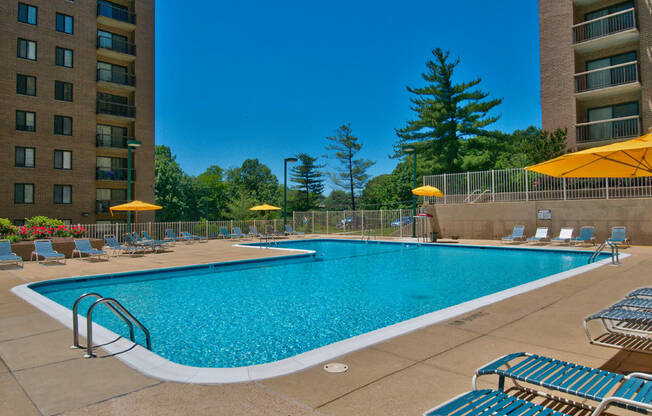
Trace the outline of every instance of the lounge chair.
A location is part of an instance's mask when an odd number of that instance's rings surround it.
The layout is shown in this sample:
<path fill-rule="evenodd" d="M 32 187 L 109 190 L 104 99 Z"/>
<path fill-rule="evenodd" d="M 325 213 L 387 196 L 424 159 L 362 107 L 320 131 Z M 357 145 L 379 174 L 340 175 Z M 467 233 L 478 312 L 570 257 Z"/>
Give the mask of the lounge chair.
<path fill-rule="evenodd" d="M 547 240 L 548 240 L 548 227 L 538 227 L 534 236 L 526 239 L 530 243 L 539 243 L 539 244 Z"/>
<path fill-rule="evenodd" d="M 51 240 L 44 239 L 46 240 L 35 240 L 34 243 L 35 250 L 31 254 L 31 261 L 35 258 L 37 263 L 41 263 L 40 258 L 43 258 L 43 262 L 52 261 L 62 261 L 64 265 L 66 261 L 65 255 L 55 251 L 53 249 Z"/>
<path fill-rule="evenodd" d="M 121 245 L 115 237 L 111 235 L 107 235 L 104 237 L 105 245 L 110 248 L 115 256 L 116 256 L 122 253 L 133 255 L 140 254 L 144 253 L 144 248 L 136 246 L 125 246 Z"/>
<path fill-rule="evenodd" d="M 262 235 L 259 231 L 258 233 L 257 227 L 254 225 L 250 226 L 249 227 L 249 231 L 248 235 L 254 237 L 261 237 Z"/>
<path fill-rule="evenodd" d="M 509 242 L 513 243 L 524 240 L 524 234 L 525 226 L 521 225 L 516 225 L 518 226 L 514 226 L 513 230 L 512 235 L 501 238 L 503 242 Z"/>
<path fill-rule="evenodd" d="M 241 228 L 237 227 L 234 227 L 233 230 L 232 235 L 236 238 L 242 239 L 247 237 L 247 235 L 242 232 Z"/>
<path fill-rule="evenodd" d="M 175 242 L 168 239 L 160 240 L 158 240 L 152 239 L 146 231 L 142 231 L 141 233 L 142 239 L 145 242 L 149 242 L 153 244 L 158 244 L 163 245 L 173 243 Z"/>
<path fill-rule="evenodd" d="M 584 323 L 585 332 L 591 344 L 614 348 L 647 353 L 652 353 L 652 310 L 643 308 L 644 303 L 625 299 L 618 303 L 585 318 Z M 599 322 L 603 331 L 595 337 L 590 331 L 590 322 Z"/>
<path fill-rule="evenodd" d="M 167 229 L 166 232 L 166 236 L 167 236 L 166 240 L 177 241 L 184 241 L 190 243 L 194 241 L 194 239 L 188 237 L 178 236 L 176 235 L 172 229 Z"/>
<path fill-rule="evenodd" d="M 574 230 L 574 228 L 570 227 L 561 228 L 561 229 L 558 237 L 555 237 L 551 239 L 551 243 L 556 244 L 570 244 L 572 239 L 572 235 Z"/>
<path fill-rule="evenodd" d="M 75 248 L 72 252 L 72 257 L 74 258 L 76 252 L 81 260 L 84 255 L 88 258 L 100 258 L 105 257 L 109 261 L 109 256 L 106 251 L 93 248 L 89 240 L 87 239 L 74 239 Z"/>
<path fill-rule="evenodd" d="M 181 235 L 184 237 L 192 239 L 201 243 L 202 242 L 206 242 L 209 240 L 205 237 L 201 237 L 201 236 L 194 235 L 188 232 L 181 232 Z"/>
<path fill-rule="evenodd" d="M 150 249 L 152 252 L 157 251 L 161 248 L 160 246 L 145 242 L 135 233 L 126 233 L 124 236 L 126 243 L 130 246 L 134 247 L 138 247 L 142 249 Z"/>
<path fill-rule="evenodd" d="M 614 243 L 619 245 L 623 245 L 629 247 L 630 245 L 628 238 L 626 236 L 626 227 L 622 226 L 612 227 L 611 237 L 606 240 L 609 242 Z"/>
<path fill-rule="evenodd" d="M 303 232 L 299 232 L 294 230 L 292 226 L 288 224 L 289 225 L 285 225 L 285 230 L 286 234 L 291 235 L 301 236 L 306 234 Z"/>
<path fill-rule="evenodd" d="M 473 378 L 473 391 L 465 393 L 424 413 L 428 416 L 439 415 L 473 416 L 486 415 L 521 416 L 557 416 L 580 413 L 584 409 L 592 410 L 592 416 L 599 415 L 612 405 L 643 413 L 652 410 L 652 375 L 641 373 L 634 373 L 623 375 L 542 356 L 522 352 L 507 355 L 489 363 L 477 370 Z M 477 380 L 479 376 L 498 375 L 498 390 L 477 390 Z M 525 383 L 574 396 L 582 400 L 571 400 L 528 386 L 522 386 L 516 382 Z M 514 384 L 514 388 L 520 398 L 505 393 L 505 379 L 510 379 Z M 551 408 L 532 403 L 533 395 L 544 397 L 544 403 L 551 399 L 556 402 L 545 403 Z M 563 409 L 569 413 L 553 410 L 561 403 L 576 407 Z"/>
<path fill-rule="evenodd" d="M 224 227 L 220 227 L 220 234 L 222 238 L 229 239 L 234 237 L 229 233 L 228 229 Z M 183 233 L 182 234 L 183 236 Z"/>
<path fill-rule="evenodd" d="M 628 294 L 628 297 L 652 297 L 652 288 L 650 287 L 643 287 L 645 288 L 640 288 L 633 291 Z"/>
<path fill-rule="evenodd" d="M 266 236 L 273 238 L 279 238 L 284 236 L 284 234 L 276 230 L 271 226 L 267 226 L 266 229 Z"/>
<path fill-rule="evenodd" d="M 571 239 L 571 243 L 576 245 L 580 244 L 584 245 L 586 244 L 595 245 L 595 241 L 594 232 L 595 230 L 593 226 L 585 226 L 581 227 L 579 236 Z"/>
<path fill-rule="evenodd" d="M 11 243 L 9 240 L 0 240 L 0 264 L 5 264 L 14 263 L 22 267 L 23 263 L 22 257 L 19 256 L 12 252 Z"/>

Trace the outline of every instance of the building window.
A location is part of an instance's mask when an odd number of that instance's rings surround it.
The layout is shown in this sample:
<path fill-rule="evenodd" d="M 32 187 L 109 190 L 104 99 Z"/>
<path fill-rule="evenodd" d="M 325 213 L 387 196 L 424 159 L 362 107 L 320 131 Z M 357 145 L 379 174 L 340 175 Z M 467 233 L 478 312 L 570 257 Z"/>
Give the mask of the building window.
<path fill-rule="evenodd" d="M 56 47 L 55 52 L 55 64 L 58 66 L 62 66 L 70 68 L 74 67 L 73 66 L 73 52 L 72 50 L 59 47 Z"/>
<path fill-rule="evenodd" d="M 27 147 L 15 147 L 15 166 L 17 167 L 34 168 L 35 164 L 35 149 Z"/>
<path fill-rule="evenodd" d="M 133 54 L 133 52 L 129 46 L 128 37 L 120 35 L 114 33 L 101 30 L 97 30 L 98 42 L 98 47 L 103 48 L 110 49 L 119 52 L 129 54 Z"/>
<path fill-rule="evenodd" d="M 54 150 L 54 169 L 72 170 L 72 151 Z"/>
<path fill-rule="evenodd" d="M 17 56 L 24 59 L 36 61 L 37 57 L 37 45 L 35 41 L 28 40 L 20 38 L 18 38 L 17 49 Z"/>
<path fill-rule="evenodd" d="M 24 220 L 26 219 L 15 219 L 11 222 L 13 222 L 13 225 L 18 227 L 25 226 L 26 221 Z"/>
<path fill-rule="evenodd" d="M 14 191 L 14 203 L 19 204 L 34 204 L 34 184 L 27 184 L 19 183 L 15 184 Z"/>
<path fill-rule="evenodd" d="M 72 117 L 54 115 L 54 134 L 61 135 L 72 136 Z"/>
<path fill-rule="evenodd" d="M 56 13 L 56 31 L 69 34 L 73 34 L 73 18 L 74 17 L 59 13 Z"/>
<path fill-rule="evenodd" d="M 21 74 L 17 74 L 16 92 L 23 95 L 36 96 L 36 77 Z"/>
<path fill-rule="evenodd" d="M 34 132 L 35 130 L 35 113 L 21 110 L 16 110 L 16 130 Z"/>
<path fill-rule="evenodd" d="M 71 83 L 59 81 L 55 81 L 55 100 L 65 101 L 72 102 L 73 100 L 73 84 Z"/>
<path fill-rule="evenodd" d="M 54 204 L 72 204 L 72 185 L 54 185 Z"/>
<path fill-rule="evenodd" d="M 37 7 L 33 6 L 22 3 L 18 3 L 18 21 L 24 23 L 35 25 L 37 24 Z"/>

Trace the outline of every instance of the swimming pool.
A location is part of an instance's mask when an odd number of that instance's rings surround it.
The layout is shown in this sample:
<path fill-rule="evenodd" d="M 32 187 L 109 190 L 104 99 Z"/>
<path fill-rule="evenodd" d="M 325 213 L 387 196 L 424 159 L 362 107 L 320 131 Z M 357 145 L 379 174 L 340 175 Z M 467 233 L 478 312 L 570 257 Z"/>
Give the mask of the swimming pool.
<path fill-rule="evenodd" d="M 543 250 L 352 241 L 348 240 L 306 240 L 282 242 L 278 248 L 305 250 L 288 258 L 237 262 L 33 283 L 26 288 L 67 309 L 67 323 L 73 302 L 83 293 L 92 292 L 118 299 L 148 328 L 152 336 L 152 352 L 168 361 L 192 368 L 217 369 L 248 369 L 246 379 L 253 379 L 251 368 L 269 368 L 270 363 L 293 361 L 292 370 L 314 364 L 317 358 L 326 359 L 435 322 L 492 302 L 568 277 L 572 269 L 579 272 L 598 266 L 586 264 L 590 253 L 562 250 Z M 122 336 L 128 335 L 125 325 L 104 308 L 99 308 L 94 316 L 94 322 Z M 87 299 L 81 303 L 79 311 L 83 317 L 93 300 Z M 144 338 L 137 333 L 137 342 L 144 346 Z M 339 346 L 324 353 L 326 346 Z"/>

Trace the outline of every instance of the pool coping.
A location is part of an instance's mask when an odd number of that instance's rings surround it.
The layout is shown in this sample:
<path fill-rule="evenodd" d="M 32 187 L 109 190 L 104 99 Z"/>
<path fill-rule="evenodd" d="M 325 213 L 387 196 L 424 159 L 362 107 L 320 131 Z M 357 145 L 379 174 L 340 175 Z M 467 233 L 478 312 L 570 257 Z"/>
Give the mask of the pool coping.
<path fill-rule="evenodd" d="M 250 366 L 227 368 L 213 368 L 186 366 L 166 359 L 140 345 L 130 341 L 96 323 L 93 323 L 93 336 L 95 344 L 127 365 L 145 375 L 166 381 L 186 383 L 209 384 L 239 383 L 266 379 L 285 375 L 309 368 L 331 359 L 468 313 L 479 308 L 522 294 L 603 266 L 611 262 L 610 257 L 599 261 L 545 277 L 520 285 L 413 318 L 330 344 L 278 361 Z M 128 272 L 94 276 L 82 276 L 28 283 L 12 288 L 12 292 L 67 327 L 72 329 L 71 310 L 32 290 L 29 286 L 42 283 L 82 278 L 94 278 L 110 276 L 120 277 L 144 271 Z M 316 253 L 311 250 L 303 250 L 272 247 L 266 249 L 304 252 L 294 255 L 216 263 L 215 264 L 250 263 L 307 256 Z M 204 264 L 145 270 L 150 271 L 173 270 L 212 265 Z M 80 335 L 85 337 L 86 319 L 79 315 Z M 449 244 L 454 247 L 502 248 L 494 246 Z M 417 243 L 374 240 L 382 243 L 401 244 L 417 244 Z M 254 248 L 263 248 L 259 246 L 239 244 L 235 246 Z M 588 253 L 585 251 L 559 249 L 560 252 L 575 252 Z M 447 244 L 419 243 L 425 245 L 443 246 Z M 528 250 L 540 250 L 544 248 L 519 247 Z M 299 240 L 327 240 L 342 241 L 338 239 L 314 239 Z M 619 256 L 624 259 L 631 255 L 624 253 Z"/>

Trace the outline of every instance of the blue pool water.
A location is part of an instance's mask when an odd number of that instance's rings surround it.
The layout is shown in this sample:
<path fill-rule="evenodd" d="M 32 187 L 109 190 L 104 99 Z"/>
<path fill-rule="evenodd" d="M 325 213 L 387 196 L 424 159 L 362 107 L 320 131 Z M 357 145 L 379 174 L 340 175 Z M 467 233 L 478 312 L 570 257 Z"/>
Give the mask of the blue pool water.
<path fill-rule="evenodd" d="M 279 244 L 284 248 L 315 250 L 317 254 L 286 260 L 272 260 L 178 269 L 32 284 L 32 289 L 70 309 L 78 296 L 91 291 L 117 299 L 145 324 L 152 336 L 152 351 L 179 364 L 204 367 L 236 367 L 272 362 L 399 322 L 586 264 L 589 253 L 449 246 L 422 246 L 391 243 L 325 240 L 293 241 Z M 124 324 L 103 308 L 98 308 L 93 318 L 100 324 L 124 336 L 128 335 Z M 79 310 L 83 317 L 93 300 L 86 299 Z M 144 345 L 142 336 L 136 339 Z"/>

